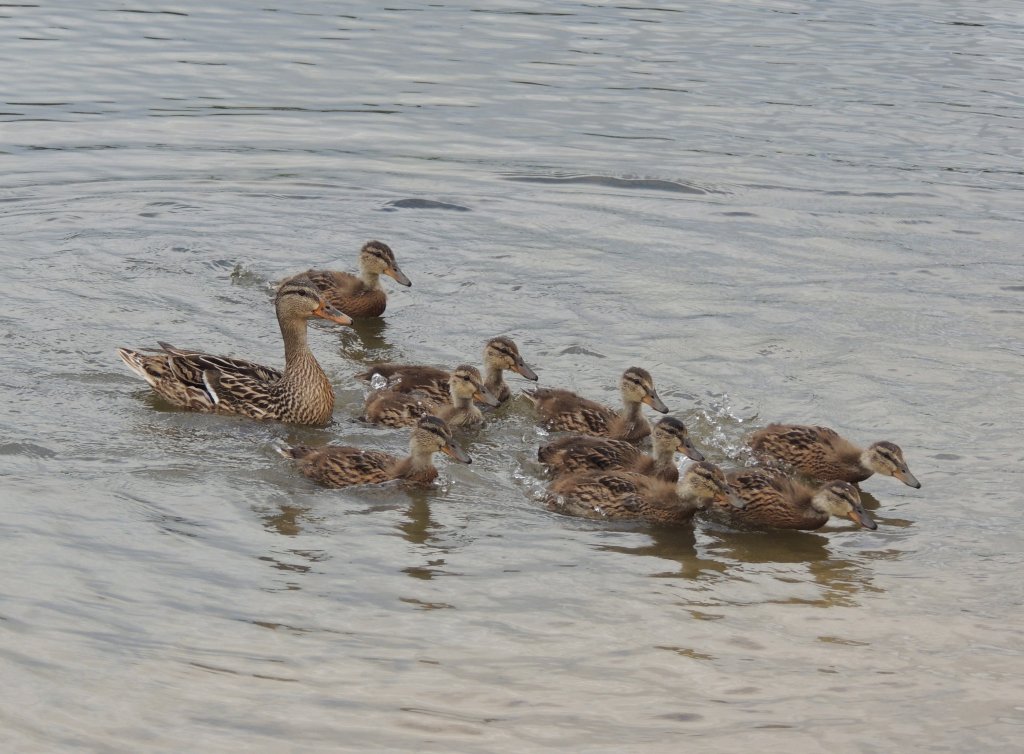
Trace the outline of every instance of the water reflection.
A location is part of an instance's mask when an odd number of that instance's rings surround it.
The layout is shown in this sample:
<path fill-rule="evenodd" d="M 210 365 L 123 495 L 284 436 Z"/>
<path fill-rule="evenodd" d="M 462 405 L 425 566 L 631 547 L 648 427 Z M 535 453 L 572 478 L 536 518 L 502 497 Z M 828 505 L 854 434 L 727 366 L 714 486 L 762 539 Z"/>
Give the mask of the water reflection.
<path fill-rule="evenodd" d="M 706 571 L 723 572 L 727 569 L 726 563 L 702 557 L 698 554 L 696 543 L 696 534 L 692 527 L 678 526 L 680 527 L 652 527 L 646 530 L 650 538 L 649 543 L 634 547 L 626 547 L 618 545 L 602 545 L 598 550 L 658 558 L 678 563 L 679 568 L 675 571 L 658 572 L 651 575 L 662 577 L 673 577 L 694 578 Z"/>
<path fill-rule="evenodd" d="M 339 333 L 341 355 L 358 363 L 368 365 L 384 361 L 399 361 L 400 351 L 384 338 L 388 325 L 386 318 L 355 319 L 350 327 L 335 328 Z"/>
<path fill-rule="evenodd" d="M 403 538 L 415 547 L 415 552 L 423 552 L 428 555 L 422 565 L 412 565 L 402 568 L 403 572 L 415 579 L 430 580 L 436 575 L 444 573 L 443 567 L 446 563 L 445 559 L 438 555 L 447 552 L 447 548 L 437 544 L 439 540 L 435 533 L 443 528 L 431 517 L 430 492 L 426 490 L 411 489 L 407 491 L 411 501 L 405 513 L 406 518 L 398 524 L 397 528 Z"/>
<path fill-rule="evenodd" d="M 264 529 L 272 530 L 284 536 L 293 537 L 301 533 L 302 528 L 299 524 L 299 517 L 309 509 L 292 506 L 282 505 L 276 512 L 261 515 L 264 521 Z"/>
<path fill-rule="evenodd" d="M 857 605 L 856 595 L 864 591 L 879 592 L 883 590 L 874 585 L 874 573 L 861 561 L 836 556 L 833 551 L 834 546 L 828 536 L 804 531 L 728 532 L 715 532 L 715 541 L 708 549 L 732 562 L 753 576 L 758 573 L 755 565 L 802 565 L 806 568 L 775 570 L 770 572 L 774 579 L 770 589 L 765 595 L 765 602 L 795 603 L 822 606 Z M 823 589 L 820 597 L 785 596 L 786 585 L 806 583 L 805 574 Z"/>

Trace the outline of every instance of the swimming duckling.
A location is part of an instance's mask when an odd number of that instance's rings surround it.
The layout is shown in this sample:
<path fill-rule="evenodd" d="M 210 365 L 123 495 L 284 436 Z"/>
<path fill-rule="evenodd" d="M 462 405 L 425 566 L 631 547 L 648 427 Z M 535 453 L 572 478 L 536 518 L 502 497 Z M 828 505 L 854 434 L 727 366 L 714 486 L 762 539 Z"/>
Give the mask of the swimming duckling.
<path fill-rule="evenodd" d="M 756 468 L 747 468 L 730 472 L 727 477 L 730 486 L 742 503 L 742 507 L 717 508 L 715 513 L 731 523 L 749 527 L 814 530 L 824 526 L 832 516 L 849 518 L 860 526 L 872 530 L 877 529 L 877 525 L 863 507 L 857 489 L 848 482 L 833 480 L 817 488 L 808 486 L 777 472 Z"/>
<path fill-rule="evenodd" d="M 328 423 L 333 416 L 334 394 L 331 383 L 307 346 L 307 320 L 316 316 L 345 326 L 353 322 L 348 316 L 330 307 L 310 280 L 297 278 L 281 284 L 275 299 L 275 307 L 284 342 L 285 356 L 284 371 L 242 360 L 182 349 L 160 342 L 160 349 L 147 353 L 125 348 L 117 348 L 117 353 L 132 371 L 147 381 L 158 394 L 176 406 L 197 411 L 236 414 L 258 419 L 271 419 L 294 423 L 320 425 Z"/>
<path fill-rule="evenodd" d="M 379 241 L 369 241 L 361 248 L 359 260 L 360 272 L 358 276 L 348 272 L 325 270 L 310 270 L 300 275 L 311 280 L 330 304 L 352 318 L 378 317 L 385 312 L 388 297 L 379 282 L 380 275 L 387 275 L 403 286 L 411 286 L 411 282 L 399 267 L 390 246 Z M 286 282 L 295 279 L 290 277 Z"/>
<path fill-rule="evenodd" d="M 392 390 L 384 390 L 373 393 L 367 399 L 364 417 L 366 421 L 392 427 L 413 426 L 421 416 L 432 415 L 440 417 L 453 427 L 476 428 L 482 425 L 484 420 L 482 412 L 474 403 L 474 399 L 493 407 L 499 404 L 497 400 L 483 384 L 478 369 L 468 365 L 459 365 L 449 376 L 448 384 L 450 403 L 438 403 L 419 393 L 403 393 Z"/>
<path fill-rule="evenodd" d="M 354 376 L 359 379 L 369 381 L 378 375 L 388 381 L 388 389 L 403 393 L 418 392 L 440 403 L 448 400 L 448 383 L 450 375 L 448 371 L 425 365 L 379 364 Z M 512 393 L 503 377 L 504 370 L 513 371 L 532 381 L 537 381 L 538 377 L 531 368 L 526 365 L 514 341 L 506 337 L 495 337 L 485 344 L 483 356 L 484 370 L 484 385 L 500 403 L 506 402 Z"/>
<path fill-rule="evenodd" d="M 704 461 L 704 456 L 694 447 L 685 424 L 677 418 L 665 416 L 655 424 L 652 435 L 652 455 L 646 455 L 634 444 L 624 440 L 617 440 L 586 435 L 572 435 L 560 438 L 540 448 L 538 452 L 538 460 L 545 464 L 556 476 L 593 470 L 623 470 L 654 476 L 665 481 L 675 483 L 680 476 L 675 463 L 675 452 L 681 452 L 694 461 Z"/>
<path fill-rule="evenodd" d="M 403 458 L 379 451 L 366 450 L 345 446 L 328 446 L 317 449 L 301 445 L 278 448 L 278 452 L 284 457 L 296 460 L 298 469 L 302 474 L 327 487 L 338 488 L 356 485 L 376 484 L 398 479 L 414 485 L 427 486 L 437 478 L 438 472 L 432 461 L 433 453 L 442 452 L 461 463 L 471 463 L 470 457 L 454 440 L 450 429 L 443 420 L 432 416 L 424 416 L 419 419 L 410 437 L 410 456 Z"/>
<path fill-rule="evenodd" d="M 652 430 L 641 410 L 641 403 L 645 404 L 662 413 L 667 413 L 668 409 L 658 396 L 651 375 L 644 369 L 630 366 L 622 375 L 619 384 L 624 408 L 618 415 L 610 408 L 566 390 L 540 388 L 523 393 L 536 407 L 541 418 L 541 424 L 550 430 L 562 430 L 637 442 L 648 436 Z"/>
<path fill-rule="evenodd" d="M 750 446 L 761 459 L 780 461 L 802 475 L 823 481 L 840 480 L 856 484 L 865 480 L 875 473 L 894 477 L 910 487 L 920 488 L 921 484 L 910 472 L 901 449 L 891 442 L 879 441 L 862 450 L 829 428 L 818 426 L 772 424 L 750 436 Z"/>
<path fill-rule="evenodd" d="M 559 478 L 551 485 L 547 499 L 549 508 L 559 512 L 588 518 L 623 520 L 640 519 L 657 524 L 677 524 L 689 522 L 697 510 L 712 504 L 728 505 L 733 501 L 725 476 L 719 468 L 707 462 L 697 462 L 687 467 L 678 483 L 674 484 L 646 475 L 627 471 L 584 472 Z"/>

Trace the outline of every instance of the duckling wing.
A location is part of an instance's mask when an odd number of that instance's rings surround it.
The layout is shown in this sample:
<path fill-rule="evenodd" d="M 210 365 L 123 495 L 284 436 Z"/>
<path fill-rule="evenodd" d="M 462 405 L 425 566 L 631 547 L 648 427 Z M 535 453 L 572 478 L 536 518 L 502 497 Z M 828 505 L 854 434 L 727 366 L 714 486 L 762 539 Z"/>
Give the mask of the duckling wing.
<path fill-rule="evenodd" d="M 538 460 L 548 465 L 555 475 L 587 470 L 612 470 L 625 468 L 636 460 L 637 454 L 636 448 L 627 442 L 584 435 L 574 435 L 558 439 L 538 449 Z"/>
<path fill-rule="evenodd" d="M 773 424 L 754 434 L 751 439 L 751 447 L 758 454 L 780 460 L 792 466 L 798 466 L 819 455 L 835 445 L 840 440 L 839 435 L 832 430 L 824 427 L 796 425 L 781 425 Z"/>
<path fill-rule="evenodd" d="M 407 394 L 392 390 L 383 390 L 372 393 L 365 402 L 364 419 L 371 423 L 392 427 L 414 426 L 421 417 L 432 413 L 436 408 L 436 404 L 419 393 L 413 394 Z"/>
<path fill-rule="evenodd" d="M 392 477 L 387 471 L 397 460 L 394 456 L 380 451 L 370 451 L 348 446 L 328 446 L 322 449 L 307 451 L 298 461 L 298 468 L 306 476 L 323 485 L 336 488 L 364 484 L 373 484 L 389 481 Z"/>
<path fill-rule="evenodd" d="M 379 376 L 386 381 L 388 389 L 398 392 L 406 393 L 419 392 L 427 395 L 430 399 L 441 402 L 447 401 L 449 392 L 448 383 L 451 376 L 449 372 L 438 368 L 422 365 L 385 364 L 376 365 L 365 371 L 354 375 L 359 380 L 370 381 Z"/>

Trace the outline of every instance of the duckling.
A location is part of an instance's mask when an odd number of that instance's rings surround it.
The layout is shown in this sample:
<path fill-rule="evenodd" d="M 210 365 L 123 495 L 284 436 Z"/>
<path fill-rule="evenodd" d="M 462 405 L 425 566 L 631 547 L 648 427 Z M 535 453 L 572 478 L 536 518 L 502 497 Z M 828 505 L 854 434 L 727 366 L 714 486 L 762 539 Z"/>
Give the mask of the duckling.
<path fill-rule="evenodd" d="M 697 462 L 687 467 L 678 483 L 674 484 L 641 473 L 622 471 L 584 472 L 559 478 L 551 485 L 547 499 L 548 508 L 559 512 L 588 518 L 621 520 L 640 519 L 657 524 L 673 524 L 688 523 L 696 511 L 711 504 L 727 505 L 733 500 L 723 471 L 708 462 Z"/>
<path fill-rule="evenodd" d="M 756 528 L 776 528 L 814 530 L 824 526 L 831 516 L 847 517 L 862 527 L 873 530 L 878 526 L 863 508 L 857 489 L 849 482 L 833 480 L 817 488 L 805 485 L 780 473 L 758 468 L 734 470 L 727 475 L 728 482 L 742 503 L 742 507 L 716 509 L 716 513 L 731 523 Z"/>
<path fill-rule="evenodd" d="M 419 393 L 402 393 L 392 390 L 382 390 L 370 395 L 366 404 L 364 417 L 367 422 L 393 427 L 410 426 L 416 424 L 420 417 L 431 414 L 440 417 L 453 427 L 476 428 L 482 425 L 484 420 L 482 412 L 474 403 L 474 399 L 491 406 L 499 405 L 497 400 L 483 384 L 478 369 L 469 365 L 459 365 L 451 374 L 448 381 L 450 403 L 438 403 Z"/>
<path fill-rule="evenodd" d="M 374 240 L 368 242 L 361 248 L 359 260 L 360 272 L 358 276 L 351 273 L 327 270 L 309 270 L 301 275 L 310 279 L 329 303 L 349 316 L 356 318 L 378 317 L 385 312 L 388 297 L 379 283 L 380 275 L 386 275 L 407 288 L 412 284 L 398 266 L 392 250 L 387 244 Z"/>
<path fill-rule="evenodd" d="M 685 424 L 676 418 L 667 416 L 656 422 L 652 435 L 652 456 L 645 455 L 636 445 L 624 440 L 617 440 L 585 435 L 572 435 L 560 438 L 540 448 L 538 452 L 538 460 L 545 464 L 556 476 L 593 470 L 625 470 L 652 476 L 671 483 L 678 481 L 679 473 L 675 463 L 675 452 L 681 452 L 694 461 L 704 461 L 704 456 L 694 447 Z"/>
<path fill-rule="evenodd" d="M 402 458 L 380 451 L 363 450 L 347 446 L 330 446 L 315 448 L 302 445 L 278 447 L 278 452 L 283 456 L 297 461 L 298 469 L 302 474 L 327 487 L 337 488 L 367 484 L 376 484 L 398 479 L 413 485 L 427 486 L 437 478 L 438 472 L 432 461 L 433 453 L 442 452 L 463 464 L 471 464 L 471 458 L 453 438 L 451 430 L 443 420 L 433 416 L 424 416 L 418 420 L 410 438 L 410 456 Z"/>
<path fill-rule="evenodd" d="M 650 435 L 651 429 L 639 406 L 643 403 L 662 413 L 667 413 L 668 409 L 658 396 L 651 376 L 644 368 L 630 367 L 623 373 L 619 383 L 624 408 L 619 415 L 607 407 L 566 390 L 552 389 L 539 389 L 522 392 L 536 407 L 541 417 L 541 424 L 550 430 L 562 430 L 637 442 Z"/>
<path fill-rule="evenodd" d="M 370 381 L 377 375 L 387 380 L 389 389 L 403 393 L 418 392 L 439 403 L 448 401 L 448 382 L 451 374 L 445 370 L 423 365 L 379 364 L 354 376 L 358 379 Z M 514 371 L 530 381 L 537 381 L 538 377 L 524 361 L 515 342 L 510 338 L 498 336 L 485 343 L 483 356 L 484 370 L 484 385 L 501 404 L 507 401 L 512 391 L 502 377 L 505 370 Z"/>
<path fill-rule="evenodd" d="M 857 484 L 875 473 L 893 477 L 914 488 L 920 488 L 921 484 L 909 470 L 901 449 L 893 443 L 884 441 L 875 442 L 866 449 L 862 449 L 842 437 L 830 428 L 814 426 L 771 424 L 751 436 L 750 446 L 760 458 L 784 463 L 798 473 L 822 481 L 839 480 Z"/>
<path fill-rule="evenodd" d="M 299 277 L 281 285 L 276 295 L 275 306 L 285 348 L 285 371 L 237 359 L 180 349 L 163 342 L 150 354 L 126 348 L 116 349 L 119 356 L 131 370 L 148 382 L 158 394 L 176 406 L 197 411 L 237 414 L 257 419 L 271 419 L 294 423 L 320 425 L 327 424 L 333 416 L 334 394 L 330 381 L 307 346 L 307 319 L 317 317 L 348 326 L 352 321 L 349 317 L 329 306 L 311 282 Z"/>

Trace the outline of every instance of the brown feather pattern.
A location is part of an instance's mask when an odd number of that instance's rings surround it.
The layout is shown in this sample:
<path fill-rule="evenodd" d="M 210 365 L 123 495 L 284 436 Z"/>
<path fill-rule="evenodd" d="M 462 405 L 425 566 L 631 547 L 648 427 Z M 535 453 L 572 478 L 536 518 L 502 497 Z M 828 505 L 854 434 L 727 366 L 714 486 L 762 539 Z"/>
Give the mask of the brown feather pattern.
<path fill-rule="evenodd" d="M 790 469 L 808 477 L 821 480 L 840 480 L 857 484 L 871 476 L 872 471 L 863 467 L 860 460 L 862 450 L 843 438 L 830 428 L 818 426 L 772 424 L 751 436 L 750 445 L 757 457 L 768 464 Z"/>

